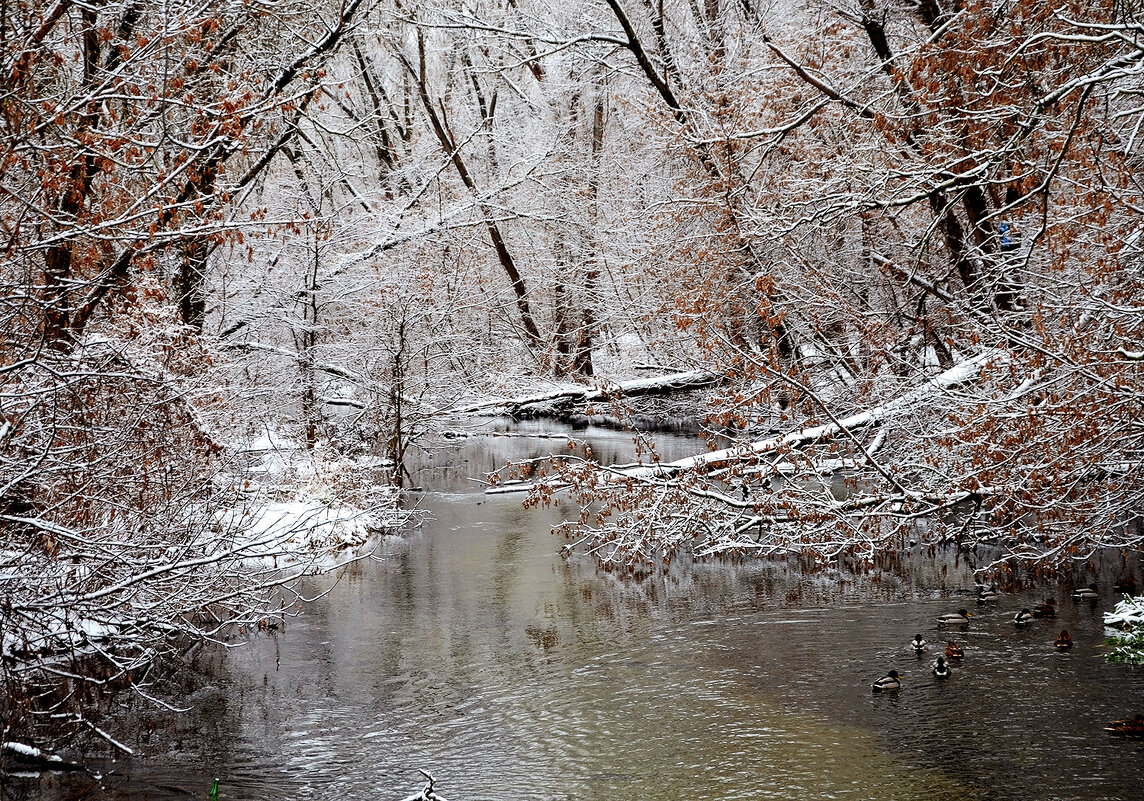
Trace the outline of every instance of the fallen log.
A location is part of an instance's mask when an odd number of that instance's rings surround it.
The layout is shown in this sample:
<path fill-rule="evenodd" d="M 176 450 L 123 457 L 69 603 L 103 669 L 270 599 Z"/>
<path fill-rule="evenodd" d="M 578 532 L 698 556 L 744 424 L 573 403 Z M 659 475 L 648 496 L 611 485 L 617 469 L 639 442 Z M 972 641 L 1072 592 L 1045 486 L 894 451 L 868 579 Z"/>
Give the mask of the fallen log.
<path fill-rule="evenodd" d="M 3 757 L 5 762 L 12 762 L 16 768 L 52 771 L 82 771 L 86 769 L 82 766 L 76 763 L 66 761 L 57 755 L 46 752 L 38 748 L 17 742 L 5 741 L 0 744 L 0 757 Z"/>
<path fill-rule="evenodd" d="M 743 446 L 713 451 L 669 462 L 611 467 L 609 471 L 613 480 L 636 479 L 661 479 L 692 470 L 714 470 L 733 462 L 819 443 L 852 432 L 873 428 L 951 389 L 977 380 L 984 367 L 1007 362 L 1007 352 L 999 350 L 988 350 L 945 371 L 898 397 L 881 405 L 826 424 L 801 429 L 777 436 L 760 439 Z M 537 483 L 529 481 L 509 481 L 489 487 L 485 493 L 496 494 L 531 491 Z"/>
<path fill-rule="evenodd" d="M 630 398 L 694 390 L 718 384 L 724 379 L 722 375 L 707 371 L 686 371 L 621 382 L 613 382 L 595 386 L 563 385 L 550 391 L 512 398 L 502 398 L 470 404 L 454 410 L 460 414 L 506 414 L 515 418 L 527 418 L 544 416 L 561 417 L 592 403 L 620 398 Z"/>
<path fill-rule="evenodd" d="M 698 468 L 711 468 L 733 460 L 775 452 L 785 448 L 804 446 L 828 440 L 850 431 L 871 428 L 912 409 L 922 402 L 953 388 L 976 380 L 984 366 L 1005 362 L 1008 356 L 1004 351 L 990 350 L 958 364 L 889 402 L 830 423 L 798 430 L 784 435 L 757 440 L 745 448 L 739 447 L 714 451 L 666 463 L 651 465 L 624 471 L 624 475 L 635 478 L 668 475 Z"/>

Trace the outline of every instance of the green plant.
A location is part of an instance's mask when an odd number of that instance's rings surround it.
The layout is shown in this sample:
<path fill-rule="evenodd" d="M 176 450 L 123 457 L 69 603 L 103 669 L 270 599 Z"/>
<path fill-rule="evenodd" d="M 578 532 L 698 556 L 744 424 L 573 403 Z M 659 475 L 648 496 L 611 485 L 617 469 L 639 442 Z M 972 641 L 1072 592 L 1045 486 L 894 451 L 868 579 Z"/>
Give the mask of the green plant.
<path fill-rule="evenodd" d="M 1124 629 L 1123 633 L 1118 633 L 1108 638 L 1105 643 L 1110 649 L 1105 656 L 1108 661 L 1140 665 L 1144 665 L 1144 597 L 1126 597 L 1110 611 L 1104 615 L 1104 621 L 1106 625 Z"/>

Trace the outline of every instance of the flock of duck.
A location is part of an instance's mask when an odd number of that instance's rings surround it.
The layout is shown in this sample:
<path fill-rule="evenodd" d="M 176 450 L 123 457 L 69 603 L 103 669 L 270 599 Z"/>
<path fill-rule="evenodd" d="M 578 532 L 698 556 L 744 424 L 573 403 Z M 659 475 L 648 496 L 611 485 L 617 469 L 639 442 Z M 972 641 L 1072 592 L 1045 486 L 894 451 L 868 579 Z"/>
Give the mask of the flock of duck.
<path fill-rule="evenodd" d="M 952 674 L 950 663 L 964 658 L 964 649 L 952 639 L 946 643 L 943 655 L 939 655 L 930 667 L 935 680 L 947 680 Z M 1023 608 L 1013 616 L 1012 622 L 1017 627 L 1024 627 L 1038 619 L 1056 617 L 1056 601 L 1050 598 L 1033 609 Z M 1112 721 L 1104 728 L 1114 734 L 1124 736 L 1144 736 L 1144 714 L 1135 717 Z M 885 676 L 872 683 L 873 692 L 886 692 L 899 690 L 902 685 L 902 676 L 893 668 Z M 972 616 L 964 607 L 957 611 L 940 615 L 937 620 L 939 627 L 968 626 Z M 995 586 L 977 585 L 977 605 L 984 605 L 997 602 L 1000 596 Z M 1099 585 L 1092 584 L 1074 591 L 1072 598 L 1076 601 L 1096 601 L 1099 597 Z M 1061 651 L 1068 651 L 1074 643 L 1068 629 L 1063 629 L 1053 642 L 1054 647 Z M 910 643 L 911 649 L 920 657 L 930 646 L 919 632 Z M 1117 583 L 1115 590 L 1134 596 L 1136 589 L 1135 582 L 1130 578 Z"/>

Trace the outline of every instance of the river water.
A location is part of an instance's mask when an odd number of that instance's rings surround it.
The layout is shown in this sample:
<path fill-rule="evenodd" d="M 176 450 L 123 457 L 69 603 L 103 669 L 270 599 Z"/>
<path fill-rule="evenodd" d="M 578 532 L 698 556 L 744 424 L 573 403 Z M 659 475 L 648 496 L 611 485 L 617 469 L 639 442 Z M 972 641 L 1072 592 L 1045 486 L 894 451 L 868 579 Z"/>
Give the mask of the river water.
<path fill-rule="evenodd" d="M 561 559 L 549 527 L 572 509 L 522 509 L 520 496 L 485 496 L 474 478 L 513 458 L 549 453 L 558 440 L 484 437 L 468 441 L 417 474 L 426 489 L 419 502 L 433 518 L 416 532 L 384 542 L 375 560 L 358 564 L 337 578 L 311 579 L 308 593 L 329 592 L 278 631 L 262 632 L 220 661 L 208 686 L 191 697 L 194 710 L 156 732 L 140 725 L 133 741 L 141 757 L 99 765 L 101 780 L 46 775 L 9 785 L 4 798 L 205 799 L 213 778 L 220 778 L 220 799 L 398 800 L 424 786 L 418 768 L 434 774 L 438 793 L 454 801 L 653 799 L 663 801 L 713 799 L 1144 799 L 1144 741 L 1111 739 L 1101 728 L 1109 720 L 1144 712 L 1144 669 L 1106 663 L 1101 657 L 1101 613 L 1116 601 L 1109 591 L 1096 603 L 1073 603 L 1064 589 L 1044 587 L 1007 595 L 976 613 L 968 630 L 939 631 L 936 615 L 972 604 L 970 566 L 954 552 L 901 565 L 899 571 L 802 573 L 790 565 L 683 564 L 638 582 L 597 572 L 588 561 Z M 917 631 L 936 646 L 950 636 L 965 646 L 966 657 L 944 684 L 928 672 L 936 649 L 919 659 L 907 645 Z M 581 432 L 604 462 L 630 459 L 630 441 L 620 433 Z M 1061 601 L 1059 618 L 1015 631 L 1010 616 L 1050 595 Z M 869 684 L 893 666 L 906 676 L 901 692 L 875 695 Z M 663 437 L 665 458 L 695 450 L 694 439 Z M 1057 653 L 1051 641 L 1066 626 L 1077 642 L 1070 653 Z"/>

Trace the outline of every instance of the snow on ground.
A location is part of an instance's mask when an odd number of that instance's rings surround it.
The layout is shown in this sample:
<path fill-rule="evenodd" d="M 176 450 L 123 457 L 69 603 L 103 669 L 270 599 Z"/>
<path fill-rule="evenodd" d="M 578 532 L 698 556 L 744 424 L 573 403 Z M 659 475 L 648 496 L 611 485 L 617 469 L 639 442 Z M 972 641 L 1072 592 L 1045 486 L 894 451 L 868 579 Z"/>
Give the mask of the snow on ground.
<path fill-rule="evenodd" d="M 91 582 L 98 567 L 89 560 L 60 560 L 12 550 L 1 550 L 0 590 L 23 598 L 20 625 L 5 626 L 0 639 L 0 654 L 7 658 L 22 658 L 70 653 L 118 636 L 132 614 L 116 615 L 113 598 L 148 587 L 188 571 L 245 572 L 258 582 L 288 582 L 298 575 L 325 572 L 370 555 L 384 536 L 409 521 L 410 512 L 397 508 L 398 491 L 377 481 L 380 471 L 376 459 L 331 459 L 329 451 L 320 454 L 291 444 L 286 438 L 268 432 L 246 449 L 255 469 L 220 477 L 218 497 L 230 497 L 229 505 L 211 510 L 197 505 L 183 510 L 186 519 L 176 528 L 186 534 L 156 549 L 153 560 Z M 147 539 L 144 531 L 121 531 L 110 526 L 83 535 L 113 551 Z"/>
<path fill-rule="evenodd" d="M 283 502 L 271 502 L 225 510 L 218 515 L 218 523 L 224 534 L 224 547 L 231 549 L 254 567 L 285 567 L 304 563 L 314 570 L 332 569 L 350 559 L 367 555 L 381 533 L 400 521 L 392 511 L 367 511 L 348 505 L 335 505 L 316 498 Z"/>
<path fill-rule="evenodd" d="M 231 549 L 254 567 L 286 567 L 304 564 L 312 571 L 329 570 L 349 560 L 367 555 L 376 544 L 379 535 L 408 521 L 408 513 L 397 509 L 398 490 L 379 483 L 388 463 L 371 456 L 349 457 L 335 453 L 326 443 L 309 450 L 282 432 L 266 429 L 240 449 L 250 458 L 241 504 L 219 511 L 214 522 L 222 535 L 220 546 Z"/>
<path fill-rule="evenodd" d="M 1144 666 L 1144 596 L 1137 597 L 1126 597 L 1110 611 L 1104 614 L 1104 622 L 1106 626 L 1116 628 L 1115 632 L 1109 631 L 1109 636 L 1106 642 L 1110 649 L 1105 657 L 1110 661 Z"/>

